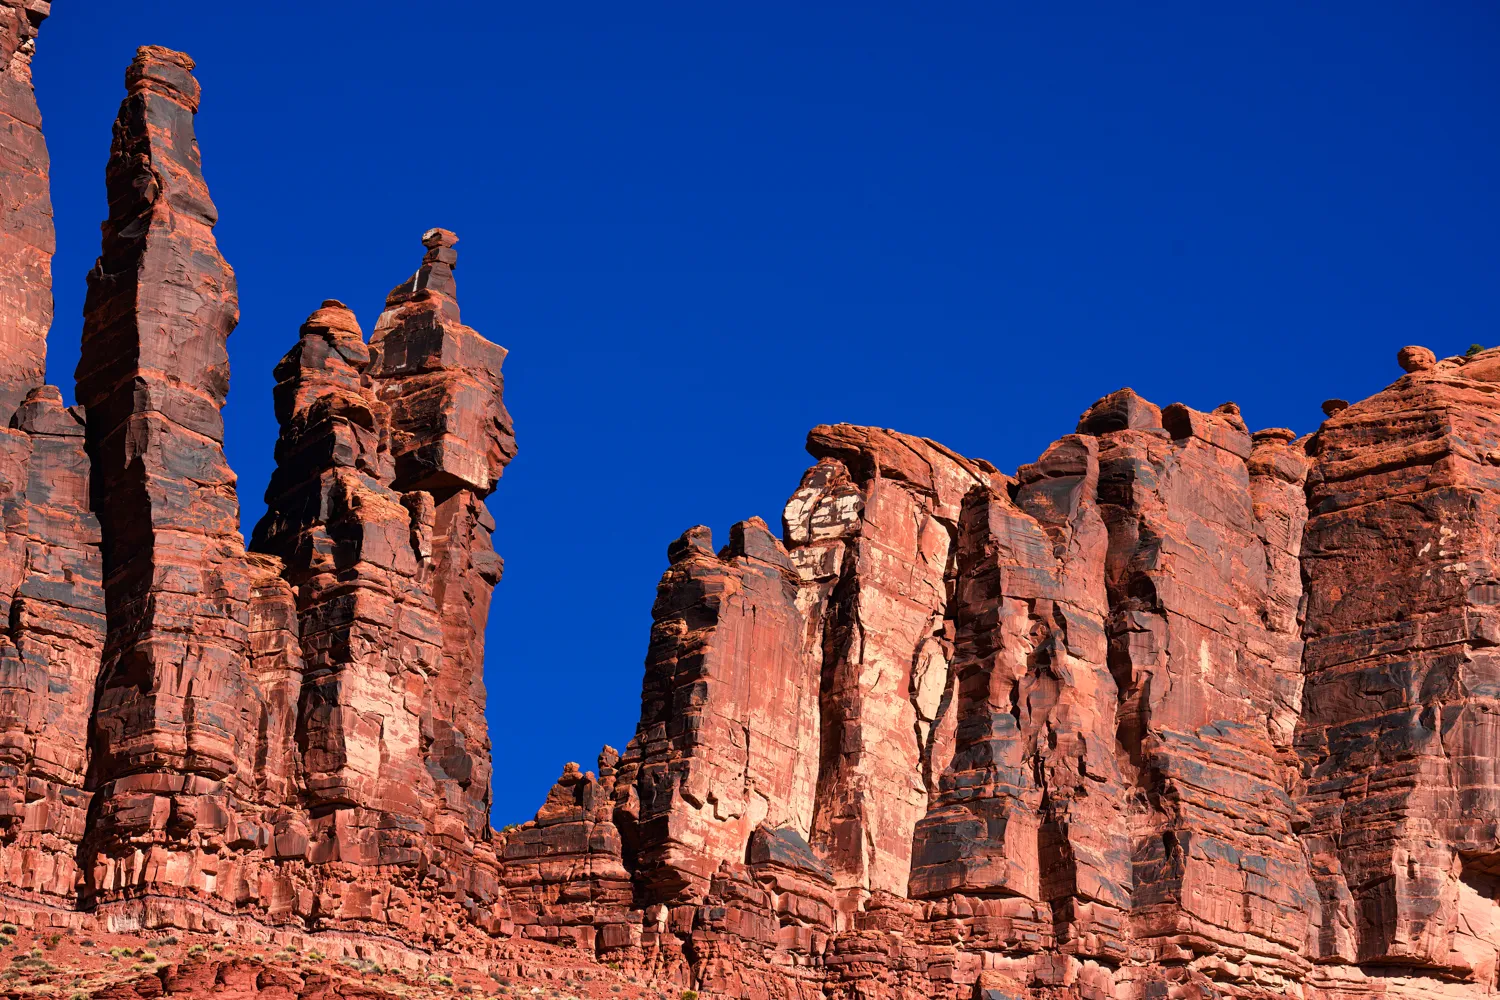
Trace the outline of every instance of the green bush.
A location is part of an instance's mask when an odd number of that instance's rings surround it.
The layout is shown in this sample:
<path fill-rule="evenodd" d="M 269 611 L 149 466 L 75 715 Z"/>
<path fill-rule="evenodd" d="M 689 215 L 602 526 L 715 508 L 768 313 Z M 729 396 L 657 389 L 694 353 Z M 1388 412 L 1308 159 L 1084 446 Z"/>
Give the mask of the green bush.
<path fill-rule="evenodd" d="M 0 933 L 14 936 L 19 933 L 18 928 L 13 923 L 0 924 Z"/>
<path fill-rule="evenodd" d="M 698 992 L 691 990 L 683 990 L 680 996 L 680 1000 L 698 1000 Z"/>

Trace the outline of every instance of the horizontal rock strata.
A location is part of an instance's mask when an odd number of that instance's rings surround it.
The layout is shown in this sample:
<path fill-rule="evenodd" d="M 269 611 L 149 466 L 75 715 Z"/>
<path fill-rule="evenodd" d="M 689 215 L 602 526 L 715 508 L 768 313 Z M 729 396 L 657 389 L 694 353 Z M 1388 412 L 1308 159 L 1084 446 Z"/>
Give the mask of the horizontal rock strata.
<path fill-rule="evenodd" d="M 1251 434 L 1234 403 L 1204 413 L 1179 404 L 1161 409 L 1127 389 L 1103 398 L 1039 458 L 1010 477 L 925 439 L 849 425 L 814 428 L 807 447 L 817 459 L 788 503 L 780 542 L 752 520 L 719 552 L 702 526 L 672 544 L 656 607 L 639 730 L 614 781 L 614 812 L 593 808 L 591 853 L 550 832 L 551 805 L 512 835 L 507 885 L 537 901 L 542 884 L 594 891 L 584 872 L 625 869 L 634 884 L 633 912 L 617 895 L 595 907 L 542 902 L 517 917 L 522 934 L 577 944 L 706 989 L 741 996 L 1223 997 L 1484 996 L 1497 989 L 1496 808 L 1488 663 L 1493 480 L 1484 470 L 1500 436 L 1492 417 L 1491 352 L 1438 362 L 1425 348 L 1403 350 L 1408 375 L 1377 397 L 1339 409 L 1310 437 L 1274 428 Z M 813 784 L 787 753 L 816 759 Z M 581 935 L 592 913 L 609 932 Z M 775 695 L 746 682 L 774 678 Z M 775 705 L 774 728 L 756 709 Z"/>
<path fill-rule="evenodd" d="M 265 513 L 246 547 L 221 423 L 238 302 L 193 131 L 201 96 L 187 55 L 146 46 L 130 66 L 105 177 L 110 210 L 86 302 L 76 408 L 43 381 L 53 239 L 45 152 L 29 70 L 44 0 L 0 0 L 0 185 L 8 196 L 0 268 L 0 916 L 39 927 L 192 929 L 306 945 L 365 960 L 515 968 L 521 954 L 600 960 L 663 988 L 769 1000 L 1480 997 L 1500 991 L 1500 588 L 1494 551 L 1500 532 L 1500 348 L 1443 360 L 1422 346 L 1400 350 L 1401 379 L 1366 401 L 1329 400 L 1316 433 L 1250 429 L 1232 402 L 1207 411 L 1112 392 L 1013 477 L 925 438 L 844 423 L 811 430 L 809 467 L 785 506 L 779 535 L 757 517 L 733 525 L 721 549 L 702 525 L 671 542 L 652 614 L 638 727 L 622 753 L 605 746 L 592 771 L 568 763 L 532 821 L 494 832 L 482 636 L 501 567 L 485 502 L 517 449 L 503 394 L 504 350 L 461 322 L 455 233 L 429 229 L 417 271 L 390 291 L 367 341 L 351 308 L 330 298 L 310 314 L 274 371 L 278 440 Z M 232 964 L 158 989 L 300 991 Z"/>

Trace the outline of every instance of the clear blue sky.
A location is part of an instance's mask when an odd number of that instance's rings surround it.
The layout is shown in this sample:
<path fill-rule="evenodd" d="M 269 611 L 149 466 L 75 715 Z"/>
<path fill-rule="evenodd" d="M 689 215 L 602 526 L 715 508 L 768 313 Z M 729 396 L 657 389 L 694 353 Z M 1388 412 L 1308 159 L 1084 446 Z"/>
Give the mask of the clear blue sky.
<path fill-rule="evenodd" d="M 924 434 L 1009 469 L 1033 458 L 1096 397 L 1127 383 L 1160 404 L 1239 402 L 1250 425 L 1315 429 L 1325 397 L 1362 398 L 1397 377 L 1396 348 L 1421 342 L 1444 354 L 1500 343 L 1500 7 L 1490 4 L 1156 4 L 681 5 L 338 2 L 61 2 L 43 29 L 34 70 L 51 153 L 59 245 L 49 376 L 71 396 L 84 287 L 105 212 L 103 172 L 125 67 L 139 43 L 191 52 L 205 92 L 197 126 L 224 254 L 239 274 L 243 319 L 233 338 L 227 433 L 247 530 L 261 514 L 275 435 L 270 370 L 323 297 L 345 299 L 370 331 L 386 291 L 418 265 L 422 230 L 441 225 L 461 234 L 459 284 L 465 320 L 511 351 L 505 374 L 521 450 L 491 501 L 506 567 L 488 630 L 488 663 L 497 824 L 530 817 L 567 759 L 591 764 L 602 742 L 622 747 L 634 729 L 651 604 L 669 540 L 699 522 L 725 540 L 731 522 L 758 513 L 773 524 L 808 460 L 801 448 L 809 426 L 843 419 Z"/>

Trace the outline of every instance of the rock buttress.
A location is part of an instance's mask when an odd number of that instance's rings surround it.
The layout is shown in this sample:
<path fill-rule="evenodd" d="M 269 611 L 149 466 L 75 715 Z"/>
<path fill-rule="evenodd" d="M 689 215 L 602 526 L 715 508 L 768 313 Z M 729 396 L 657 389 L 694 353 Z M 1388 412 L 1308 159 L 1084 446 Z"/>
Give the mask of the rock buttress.
<path fill-rule="evenodd" d="M 1117 690 L 1106 664 L 1104 560 L 1108 536 L 1094 497 L 1098 481 L 1097 443 L 1077 434 L 1054 444 L 1036 464 L 1022 468 L 1014 502 L 1005 489 L 977 487 L 965 498 L 958 536 L 954 671 L 956 676 L 957 747 L 929 812 L 916 829 L 911 895 L 933 899 L 957 894 L 996 898 L 987 932 L 975 929 L 989 947 L 1014 949 L 1034 941 L 1078 955 L 1118 961 L 1128 955 L 1131 872 L 1125 809 L 1126 789 L 1115 754 Z"/>
<path fill-rule="evenodd" d="M 1423 967 L 1480 984 L 1494 984 L 1500 935 L 1500 781 L 1496 775 L 1500 752 L 1500 510 L 1500 350 L 1433 364 L 1430 351 L 1408 348 L 1427 357 L 1387 390 L 1332 414 L 1308 444 L 1316 460 L 1308 481 L 1310 512 L 1302 561 L 1306 587 L 1306 689 L 1297 740 L 1308 775 L 1303 800 L 1313 819 L 1305 840 L 1311 853 L 1326 916 L 1312 954 L 1320 960 Z"/>
<path fill-rule="evenodd" d="M 505 841 L 503 876 L 513 920 L 527 938 L 569 943 L 601 955 L 641 944 L 640 915 L 630 913 L 633 896 L 630 874 L 623 865 L 623 845 L 612 815 L 619 754 L 607 745 L 598 757 L 598 772 L 580 772 L 577 763 L 569 763 L 533 820 L 510 832 Z"/>
<path fill-rule="evenodd" d="M 87 732 L 105 633 L 98 524 L 89 507 L 89 472 L 81 411 L 65 409 L 58 389 L 44 385 L 46 336 L 52 317 L 50 262 L 54 246 L 47 154 L 30 74 L 38 27 L 49 11 L 47 2 L 0 2 L 0 185 L 5 197 L 5 226 L 0 235 L 0 523 L 0 740 L 0 895 L 58 906 L 72 905 L 78 884 L 77 847 L 85 832 L 89 795 L 84 789 L 87 766 Z"/>
<path fill-rule="evenodd" d="M 743 864 L 752 832 L 762 824 L 805 828 L 812 811 L 817 737 L 817 673 L 803 652 L 804 621 L 797 607 L 797 578 L 784 549 L 759 518 L 733 525 L 728 547 L 716 554 L 707 527 L 692 528 L 669 547 L 670 566 L 658 586 L 638 729 L 620 761 L 615 818 L 634 866 L 638 903 L 683 907 L 686 914 L 705 896 L 721 864 Z"/>
<path fill-rule="evenodd" d="M 808 436 L 808 451 L 819 459 L 789 502 L 783 517 L 786 542 L 801 581 L 799 605 L 808 619 L 807 652 L 819 671 L 820 751 L 810 845 L 829 861 L 850 911 L 873 891 L 906 896 L 913 831 L 953 750 L 952 685 L 948 666 L 953 639 L 948 615 L 953 548 L 961 501 L 968 490 L 998 475 L 987 463 L 964 458 L 932 441 L 881 429 L 841 424 L 815 427 Z"/>
<path fill-rule="evenodd" d="M 84 790 L 88 758 L 87 740 L 105 631 L 99 523 L 89 509 L 89 464 L 84 449 L 84 429 L 78 411 L 64 408 L 60 391 L 49 386 L 31 390 L 0 437 L 0 484 L 20 483 L 20 490 L 6 489 L 0 503 L 3 519 L 4 570 L 0 590 L 0 734 L 0 877 L 4 893 L 69 907 L 75 901 L 79 877 L 76 855 L 85 831 L 90 795 Z"/>
<path fill-rule="evenodd" d="M 1129 781 L 1139 792 L 1130 801 L 1133 872 L 1132 930 L 1144 957 L 1160 962 L 1186 961 L 1199 954 L 1251 953 L 1286 977 L 1300 976 L 1308 970 L 1307 945 L 1320 923 L 1320 907 L 1302 845 L 1294 834 L 1300 816 L 1290 797 L 1288 703 L 1295 705 L 1296 626 L 1288 608 L 1296 590 L 1286 550 L 1300 513 L 1294 491 L 1277 499 L 1251 486 L 1252 440 L 1232 403 L 1206 414 L 1175 404 L 1162 412 L 1126 389 L 1100 401 L 1081 418 L 1078 431 L 1098 438 L 1100 509 L 1109 532 L 1107 560 L 1109 663 L 1120 691 L 1119 738 Z"/>

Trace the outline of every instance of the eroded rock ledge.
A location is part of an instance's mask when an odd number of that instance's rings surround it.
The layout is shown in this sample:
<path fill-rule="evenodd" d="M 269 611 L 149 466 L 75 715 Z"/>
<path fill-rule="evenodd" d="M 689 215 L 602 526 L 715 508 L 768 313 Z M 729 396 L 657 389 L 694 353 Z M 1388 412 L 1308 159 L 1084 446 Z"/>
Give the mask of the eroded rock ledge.
<path fill-rule="evenodd" d="M 0 0 L 0 183 L 9 194 L 0 257 L 0 764 L 0 916 L 35 927 L 173 928 L 285 940 L 382 963 L 425 953 L 480 967 L 553 946 L 679 987 L 753 998 L 1478 997 L 1500 990 L 1500 577 L 1500 349 L 1444 360 L 1417 346 L 1399 352 L 1406 375 L 1367 401 L 1329 401 L 1316 433 L 1249 429 L 1234 403 L 1205 412 L 1115 391 L 1014 477 L 928 440 L 877 428 L 820 425 L 807 438 L 814 462 L 787 503 L 779 533 L 757 518 L 734 525 L 723 549 L 701 525 L 672 542 L 653 613 L 638 730 L 622 753 L 606 746 L 592 771 L 569 763 L 533 821 L 498 834 L 489 827 L 491 765 L 484 711 L 483 630 L 500 566 L 484 501 L 516 450 L 500 370 L 506 353 L 460 321 L 454 233 L 429 230 L 418 271 L 393 289 L 367 342 L 350 308 L 330 298 L 309 316 L 276 369 L 277 467 L 248 548 L 238 533 L 238 493 L 221 445 L 237 297 L 192 131 L 201 96 L 187 55 L 147 46 L 130 66 L 106 175 L 110 212 L 89 286 L 75 408 L 43 380 L 52 241 L 46 158 L 28 65 L 47 3 Z"/>

